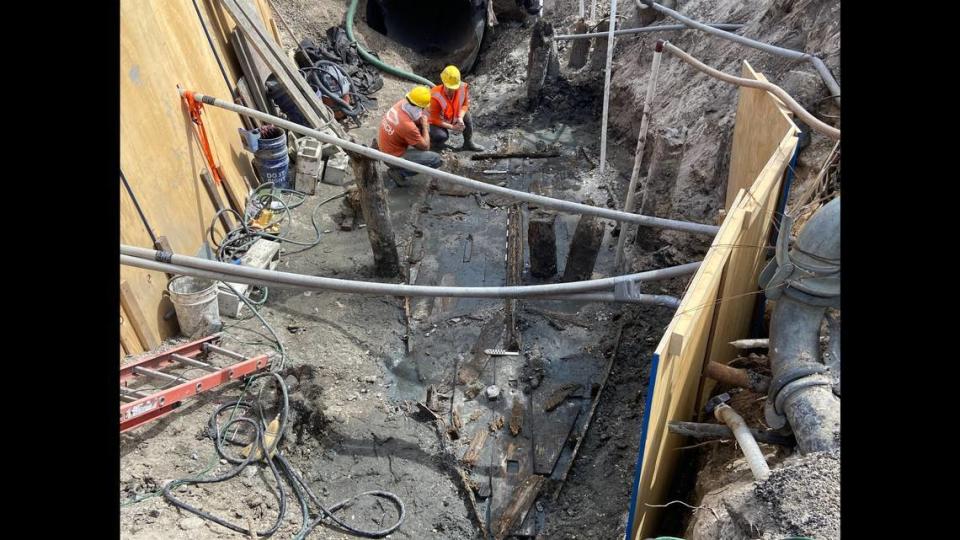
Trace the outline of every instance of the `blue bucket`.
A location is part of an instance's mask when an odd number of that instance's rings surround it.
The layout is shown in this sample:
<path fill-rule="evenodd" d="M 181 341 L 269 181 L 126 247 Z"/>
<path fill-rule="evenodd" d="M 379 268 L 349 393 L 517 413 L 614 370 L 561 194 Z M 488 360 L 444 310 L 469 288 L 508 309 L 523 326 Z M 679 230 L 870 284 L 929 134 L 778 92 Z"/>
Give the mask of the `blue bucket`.
<path fill-rule="evenodd" d="M 262 183 L 273 183 L 275 187 L 289 189 L 289 157 L 287 147 L 287 137 L 284 131 L 272 125 L 268 125 L 258 129 L 259 137 L 256 143 L 255 159 L 253 161 L 254 165 Z"/>

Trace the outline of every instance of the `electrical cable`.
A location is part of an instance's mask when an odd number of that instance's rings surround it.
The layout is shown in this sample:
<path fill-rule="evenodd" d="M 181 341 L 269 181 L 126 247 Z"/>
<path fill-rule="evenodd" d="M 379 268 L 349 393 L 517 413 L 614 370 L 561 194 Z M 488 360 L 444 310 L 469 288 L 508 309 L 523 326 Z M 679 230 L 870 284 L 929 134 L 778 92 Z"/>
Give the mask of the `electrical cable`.
<path fill-rule="evenodd" d="M 276 418 L 279 425 L 276 437 L 268 449 L 266 441 L 268 424 L 264 407 L 263 393 L 267 383 L 261 385 L 255 402 L 244 401 L 247 389 L 235 403 L 228 402 L 216 408 L 208 422 L 209 434 L 214 443 L 217 455 L 235 466 L 224 474 L 210 478 L 202 477 L 207 471 L 196 476 L 171 482 L 164 487 L 162 492 L 165 499 L 175 506 L 244 535 L 270 536 L 278 530 L 284 519 L 287 506 L 287 494 L 281 477 L 286 478 L 300 507 L 302 524 L 294 539 L 303 539 L 318 525 L 329 519 L 329 525 L 357 536 L 369 538 L 381 538 L 397 530 L 405 520 L 405 507 L 401 499 L 394 493 L 376 490 L 363 492 L 326 508 L 304 480 L 277 448 L 285 432 L 289 418 L 289 392 L 280 373 L 272 372 L 251 376 L 248 380 L 248 385 L 258 379 L 271 377 L 281 399 Z M 276 481 L 274 493 L 278 500 L 278 515 L 271 527 L 264 531 L 253 531 L 193 506 L 177 498 L 173 491 L 184 485 L 218 483 L 234 478 L 247 467 L 261 459 L 266 461 Z M 385 529 L 371 531 L 352 526 L 337 518 L 334 513 L 362 496 L 372 496 L 384 498 L 394 503 L 398 510 L 398 518 L 393 525 Z M 252 429 L 252 442 L 246 443 L 226 436 L 226 432 L 234 425 L 249 425 Z M 231 407 L 245 410 L 245 415 L 230 419 L 221 427 L 218 420 L 225 410 Z M 224 442 L 239 446 L 245 444 L 249 451 L 243 459 L 233 456 L 224 449 Z M 315 519 L 310 520 L 309 501 L 314 502 L 320 510 Z M 246 414 L 256 411 L 256 418 Z"/>

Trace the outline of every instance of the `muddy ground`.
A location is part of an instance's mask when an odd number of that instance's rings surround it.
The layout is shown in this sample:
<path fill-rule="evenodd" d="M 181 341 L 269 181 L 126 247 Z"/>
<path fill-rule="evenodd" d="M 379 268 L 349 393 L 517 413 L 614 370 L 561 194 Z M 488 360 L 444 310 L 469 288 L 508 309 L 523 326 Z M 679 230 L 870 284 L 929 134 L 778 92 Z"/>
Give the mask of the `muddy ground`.
<path fill-rule="evenodd" d="M 394 491 L 406 504 L 407 520 L 390 538 L 473 538 L 479 536 L 458 476 L 433 426 L 423 420 L 412 400 L 422 400 L 423 374 L 406 353 L 410 340 L 403 299 L 272 289 L 262 314 L 284 341 L 294 419 L 283 452 L 325 502 L 338 501 L 366 489 Z M 481 144 L 501 148 L 508 133 L 554 142 L 564 147 L 566 171 L 551 171 L 549 165 L 524 163 L 517 166 L 574 180 L 558 189 L 559 197 L 621 208 L 628 181 L 645 83 L 642 72 L 654 38 L 636 37 L 617 42 L 608 174 L 596 175 L 603 78 L 588 67 L 574 74 L 566 69 L 567 45 L 560 45 L 562 77 L 549 87 L 535 109 L 524 98 L 529 23 L 503 22 L 486 40 L 475 73 L 465 77 L 472 85 L 475 120 Z M 591 426 L 555 503 L 545 504 L 544 538 L 622 538 L 635 466 L 651 353 L 672 314 L 664 308 L 649 306 L 587 305 L 573 310 L 586 322 L 605 319 L 595 337 L 596 348 L 615 358 Z M 697 96 L 691 88 L 704 82 L 676 67 L 667 70 L 660 113 L 690 133 L 683 166 L 668 217 L 712 222 L 722 201 L 736 91 L 710 86 L 715 97 L 672 99 L 676 95 Z M 239 387 L 193 400 L 172 415 L 121 438 L 121 498 L 150 494 L 168 481 L 205 471 L 221 474 L 231 467 L 218 461 L 205 428 L 214 407 L 239 397 Z M 305 253 L 284 256 L 280 270 L 312 275 L 374 280 L 366 230 L 339 230 L 340 199 L 315 206 L 343 189 L 321 184 L 316 195 L 294 211 L 287 235 L 305 240 L 315 235 L 310 222 L 313 211 L 324 236 L 320 245 Z M 263 530 L 276 517 L 278 508 L 269 471 L 260 466 L 256 474 L 213 485 L 180 488 L 182 499 L 244 526 L 250 518 Z M 179 510 L 155 496 L 120 508 L 123 538 L 239 538 L 243 536 Z M 274 3 L 296 34 L 317 37 L 342 20 L 348 1 L 280 0 Z M 402 254 L 412 241 L 421 211 L 431 196 L 430 182 L 419 175 L 410 187 L 398 188 L 386 180 L 395 230 Z M 682 264 L 703 256 L 707 242 L 685 235 L 665 235 L 656 249 L 627 248 L 634 270 Z M 223 346 L 251 354 L 272 351 L 271 339 L 256 319 L 228 321 Z M 360 38 L 385 61 L 404 69 L 416 69 L 418 59 L 362 24 L 363 1 L 355 28 Z M 388 77 L 364 126 L 350 133 L 365 144 L 374 135 L 379 115 L 409 89 L 410 83 Z M 389 506 L 365 500 L 341 512 L 348 521 L 370 529 L 388 525 L 395 515 Z M 683 7 L 710 20 L 768 20 L 762 11 L 734 10 L 721 1 L 716 14 L 694 0 Z M 577 6 L 576 0 L 546 1 L 544 16 L 559 28 L 572 28 Z M 796 185 L 802 186 L 829 147 L 814 134 L 806 159 L 802 153 Z M 594 277 L 609 276 L 617 232 L 609 224 Z M 296 504 L 291 501 L 276 537 L 291 537 L 301 526 Z M 683 296 L 685 278 L 656 284 L 647 292 Z M 448 166 L 476 178 L 476 166 L 447 151 Z M 753 65 L 775 82 L 785 73 L 760 60 Z M 681 533 L 690 512 L 680 511 L 666 532 Z M 732 62 L 744 55 L 728 50 L 715 53 L 731 60 L 717 66 L 736 73 Z M 310 537 L 349 538 L 347 534 L 321 526 Z M 412 337 L 419 343 L 431 342 L 429 326 Z M 711 53 L 690 42 L 690 51 L 709 61 Z M 626 21 L 634 14 L 629 1 L 620 6 Z M 784 2 L 752 2 L 773 9 L 783 9 Z M 477 312 L 496 307 L 496 302 L 478 302 Z M 691 468 L 704 460 L 697 452 L 690 457 Z M 465 318 L 449 325 L 480 324 Z M 655 134 L 668 122 L 654 121 Z M 446 346 L 445 353 L 454 356 L 456 346 Z"/>

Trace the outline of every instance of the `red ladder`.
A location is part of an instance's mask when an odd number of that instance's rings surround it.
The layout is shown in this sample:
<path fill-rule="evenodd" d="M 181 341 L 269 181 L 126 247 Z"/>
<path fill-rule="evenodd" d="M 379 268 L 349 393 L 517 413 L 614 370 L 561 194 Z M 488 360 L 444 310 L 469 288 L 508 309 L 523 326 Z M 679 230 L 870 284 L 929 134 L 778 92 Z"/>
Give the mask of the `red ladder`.
<path fill-rule="evenodd" d="M 124 402 L 120 407 L 120 433 L 124 432 L 169 414 L 186 399 L 268 368 L 271 362 L 266 354 L 250 358 L 218 346 L 222 334 L 215 334 L 130 363 L 120 368 L 120 400 Z M 173 366 L 184 368 L 198 368 L 208 372 L 199 377 L 187 379 L 177 374 L 160 370 Z M 146 379 L 171 383 L 176 385 L 150 393 L 136 389 L 137 385 Z M 232 359 L 237 362 L 226 367 L 218 367 L 208 361 L 212 352 Z M 204 360 L 197 359 L 203 353 Z"/>

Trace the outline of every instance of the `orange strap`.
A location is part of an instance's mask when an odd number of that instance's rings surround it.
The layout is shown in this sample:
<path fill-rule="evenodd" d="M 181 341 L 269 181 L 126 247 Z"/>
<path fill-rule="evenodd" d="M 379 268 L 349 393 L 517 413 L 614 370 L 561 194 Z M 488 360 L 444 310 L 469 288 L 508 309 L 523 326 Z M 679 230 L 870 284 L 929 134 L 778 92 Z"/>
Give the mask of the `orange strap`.
<path fill-rule="evenodd" d="M 193 92 L 185 91 L 183 97 L 187 104 L 191 119 L 194 125 L 194 129 L 199 141 L 209 168 L 216 184 L 221 185 L 222 181 L 222 177 L 213 157 L 212 152 L 205 130 L 202 119 L 201 112 L 203 108 L 203 103 L 194 98 Z"/>

